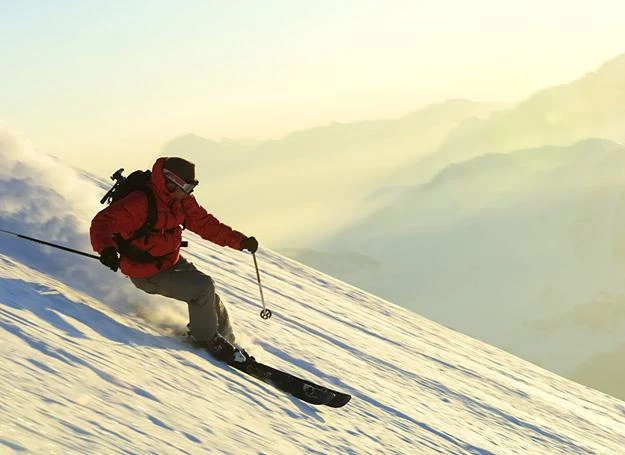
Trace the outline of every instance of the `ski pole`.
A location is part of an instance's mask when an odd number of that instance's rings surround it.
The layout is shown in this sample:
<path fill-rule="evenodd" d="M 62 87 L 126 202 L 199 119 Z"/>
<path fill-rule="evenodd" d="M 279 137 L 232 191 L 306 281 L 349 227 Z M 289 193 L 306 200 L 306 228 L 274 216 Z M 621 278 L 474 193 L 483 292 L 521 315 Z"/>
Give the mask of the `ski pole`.
<path fill-rule="evenodd" d="M 67 247 L 44 241 L 13 232 L 2 229 L 0 229 L 0 232 L 5 234 L 14 236 L 23 239 L 53 247 L 59 249 L 91 258 L 100 260 L 99 256 L 98 256 L 80 251 Z"/>
<path fill-rule="evenodd" d="M 265 303 L 260 276 L 258 265 L 255 253 L 252 253 L 253 258 L 255 266 L 260 293 L 263 309 L 260 313 L 260 317 L 263 319 L 267 319 L 271 318 L 272 314 L 271 310 L 267 309 Z"/>

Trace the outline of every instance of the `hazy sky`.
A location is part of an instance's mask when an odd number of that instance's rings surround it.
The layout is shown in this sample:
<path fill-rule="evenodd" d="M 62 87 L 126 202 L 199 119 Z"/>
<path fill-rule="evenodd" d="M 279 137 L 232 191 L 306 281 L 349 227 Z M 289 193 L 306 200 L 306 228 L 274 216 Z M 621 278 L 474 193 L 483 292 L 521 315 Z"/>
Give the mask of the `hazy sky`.
<path fill-rule="evenodd" d="M 273 138 L 295 130 L 329 123 L 398 116 L 449 98 L 467 98 L 479 101 L 518 101 L 540 88 L 570 81 L 596 69 L 607 60 L 625 52 L 625 3 L 621 0 L 566 1 L 458 0 L 379 0 L 294 1 L 290 0 L 226 1 L 29 1 L 0 0 L 0 122 L 30 139 L 36 148 L 70 159 L 81 167 L 102 172 L 112 169 L 110 155 L 118 158 L 158 153 L 164 142 L 188 131 L 209 138 Z"/>

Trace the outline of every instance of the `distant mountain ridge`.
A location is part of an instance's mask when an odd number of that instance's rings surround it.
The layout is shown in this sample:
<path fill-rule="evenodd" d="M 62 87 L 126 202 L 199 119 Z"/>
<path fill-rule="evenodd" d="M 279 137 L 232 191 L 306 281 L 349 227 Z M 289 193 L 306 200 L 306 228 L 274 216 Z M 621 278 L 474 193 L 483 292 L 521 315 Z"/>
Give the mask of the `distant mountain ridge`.
<path fill-rule="evenodd" d="M 362 278 L 346 264 L 335 276 L 459 330 L 485 340 L 527 359 L 575 378 L 582 367 L 596 356 L 620 345 L 620 334 L 625 328 L 625 317 L 610 313 L 607 319 L 615 330 L 604 331 L 582 324 L 575 315 L 579 306 L 597 314 L 612 311 L 602 303 L 607 298 L 625 305 L 622 283 L 625 272 L 625 146 L 603 139 L 588 139 L 569 147 L 549 146 L 503 154 L 489 154 L 447 167 L 427 184 L 414 186 L 391 204 L 339 234 L 319 250 L 326 251 L 356 251 L 367 255 L 379 264 L 375 275 Z M 612 387 L 609 392 L 625 398 L 625 389 Z M 606 381 L 585 383 L 598 387 Z M 547 331 L 542 329 L 547 322 L 552 329 Z M 584 369 L 584 379 L 593 376 Z M 296 257 L 306 263 L 307 256 Z"/>
<path fill-rule="evenodd" d="M 388 186 L 387 177 L 418 157 L 433 153 L 444 141 L 450 131 L 468 119 L 488 116 L 498 105 L 474 103 L 462 100 L 454 100 L 424 109 L 396 120 L 382 120 L 330 125 L 292 133 L 279 140 L 245 143 L 234 141 L 217 142 L 192 135 L 177 138 L 166 145 L 161 153 L 170 156 L 182 155 L 196 163 L 201 184 L 197 191 L 200 197 L 205 193 L 211 201 L 211 208 L 235 225 L 252 227 L 272 246 L 288 246 L 289 242 L 300 248 L 307 239 L 311 244 L 375 207 L 362 207 L 361 202 L 376 188 Z M 261 208 L 262 216 L 244 209 L 231 201 L 243 201 Z M 290 227 L 278 221 L 286 216 L 291 220 Z M 214 192 L 224 196 L 210 197 Z"/>
<path fill-rule="evenodd" d="M 488 118 L 468 120 L 451 132 L 446 141 L 435 153 L 424 159 L 417 159 L 414 163 L 398 172 L 394 177 L 401 182 L 407 180 L 415 183 L 424 183 L 450 164 L 460 162 L 489 153 L 506 153 L 522 149 L 533 148 L 550 145 L 563 146 L 570 145 L 590 137 L 598 137 L 620 142 L 625 141 L 625 53 L 606 63 L 598 70 L 570 83 L 544 89 L 511 108 L 498 111 Z"/>
<path fill-rule="evenodd" d="M 512 107 L 455 100 L 431 106 L 397 119 L 376 120 L 347 123 L 336 123 L 289 134 L 280 139 L 264 141 L 212 140 L 190 134 L 174 139 L 164 146 L 161 154 L 186 156 L 197 163 L 200 180 L 199 195 L 224 194 L 228 197 L 210 197 L 211 207 L 231 223 L 255 229 L 272 247 L 314 247 L 351 223 L 359 220 L 391 201 L 406 187 L 427 182 L 448 166 L 489 153 L 504 153 L 550 145 L 567 146 L 590 137 L 604 138 L 619 142 L 625 139 L 625 53 L 606 63 L 596 71 L 569 83 L 544 89 Z M 242 201 L 262 207 L 263 215 L 251 214 L 234 201 Z M 289 226 L 275 221 L 284 218 L 287 213 L 290 220 Z"/>

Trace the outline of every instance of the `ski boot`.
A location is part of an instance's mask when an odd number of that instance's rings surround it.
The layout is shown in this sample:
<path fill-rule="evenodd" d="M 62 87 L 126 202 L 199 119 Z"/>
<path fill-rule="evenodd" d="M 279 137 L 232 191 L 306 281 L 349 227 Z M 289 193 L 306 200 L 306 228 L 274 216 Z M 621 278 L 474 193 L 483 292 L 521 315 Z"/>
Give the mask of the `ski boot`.
<path fill-rule="evenodd" d="M 211 340 L 205 343 L 205 347 L 213 357 L 230 365 L 238 369 L 245 371 L 248 366 L 255 362 L 254 357 L 248 354 L 245 350 L 234 345 L 224 338 L 221 334 L 217 333 Z"/>

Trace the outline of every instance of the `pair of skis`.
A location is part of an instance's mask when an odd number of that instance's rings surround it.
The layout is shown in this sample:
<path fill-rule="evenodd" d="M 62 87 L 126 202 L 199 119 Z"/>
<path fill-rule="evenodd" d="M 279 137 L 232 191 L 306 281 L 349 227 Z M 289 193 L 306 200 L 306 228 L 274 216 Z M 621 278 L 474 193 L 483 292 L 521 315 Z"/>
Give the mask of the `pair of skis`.
<path fill-rule="evenodd" d="M 243 364 L 230 363 L 228 364 L 234 368 L 267 384 L 272 386 L 285 393 L 313 405 L 320 405 L 338 408 L 345 406 L 352 398 L 350 394 L 345 393 L 327 388 L 315 383 L 251 359 L 251 360 Z M 199 349 L 204 348 L 194 346 Z"/>
<path fill-rule="evenodd" d="M 323 405 L 335 408 L 339 408 L 347 404 L 351 399 L 351 395 L 324 387 L 320 385 L 304 379 L 295 376 L 262 363 L 253 360 L 246 365 L 239 366 L 232 363 L 233 367 L 296 398 L 313 405 Z"/>

